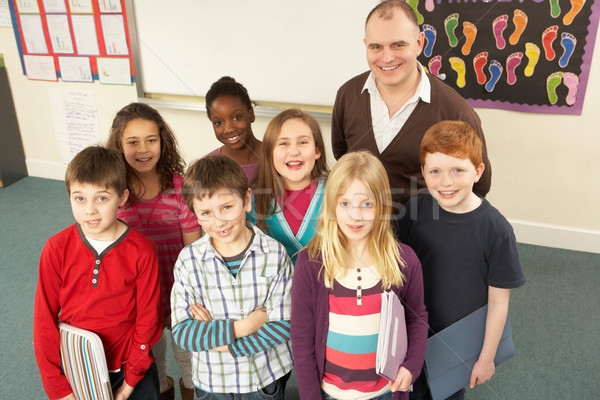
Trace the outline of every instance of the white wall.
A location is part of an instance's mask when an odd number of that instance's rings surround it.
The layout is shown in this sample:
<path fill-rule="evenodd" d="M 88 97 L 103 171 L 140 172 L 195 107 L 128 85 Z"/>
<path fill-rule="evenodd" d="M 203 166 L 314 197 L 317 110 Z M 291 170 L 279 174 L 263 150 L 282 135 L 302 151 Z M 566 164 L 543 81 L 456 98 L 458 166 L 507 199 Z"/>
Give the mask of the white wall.
<path fill-rule="evenodd" d="M 512 223 L 520 242 L 600 253 L 600 214 L 598 207 L 600 196 L 600 92 L 600 52 L 597 48 L 593 58 L 584 108 L 581 116 L 533 114 L 487 109 L 478 109 L 486 136 L 489 154 L 493 167 L 493 181 L 489 199 Z M 48 92 L 49 88 L 89 91 L 95 92 L 102 141 L 106 140 L 113 116 L 121 107 L 138 98 L 135 87 L 77 83 L 57 83 L 29 81 L 23 74 L 12 28 L 0 27 L 0 53 L 4 54 L 30 175 L 62 180 L 66 166 L 61 163 L 55 138 Z M 219 146 L 205 112 L 167 109 L 160 109 L 161 113 L 177 134 L 183 156 L 188 162 L 200 157 Z M 261 138 L 270 118 L 258 116 L 252 130 Z M 330 123 L 320 122 L 327 144 L 330 133 Z M 334 161 L 329 151 L 330 166 Z"/>

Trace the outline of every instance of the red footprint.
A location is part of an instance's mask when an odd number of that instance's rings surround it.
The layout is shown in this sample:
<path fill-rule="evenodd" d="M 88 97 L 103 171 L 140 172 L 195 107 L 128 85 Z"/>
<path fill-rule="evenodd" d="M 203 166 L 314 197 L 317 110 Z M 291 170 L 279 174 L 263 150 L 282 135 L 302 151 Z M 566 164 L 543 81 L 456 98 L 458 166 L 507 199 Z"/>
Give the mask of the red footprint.
<path fill-rule="evenodd" d="M 480 84 L 484 84 L 487 79 L 483 69 L 487 63 L 488 59 L 488 52 L 481 52 L 476 55 L 473 60 L 473 64 L 474 68 L 477 78 L 477 82 Z"/>
<path fill-rule="evenodd" d="M 546 59 L 549 61 L 554 59 L 556 54 L 552 46 L 553 42 L 557 37 L 557 32 L 559 26 L 555 25 L 548 28 L 543 32 L 542 37 L 542 41 Z"/>

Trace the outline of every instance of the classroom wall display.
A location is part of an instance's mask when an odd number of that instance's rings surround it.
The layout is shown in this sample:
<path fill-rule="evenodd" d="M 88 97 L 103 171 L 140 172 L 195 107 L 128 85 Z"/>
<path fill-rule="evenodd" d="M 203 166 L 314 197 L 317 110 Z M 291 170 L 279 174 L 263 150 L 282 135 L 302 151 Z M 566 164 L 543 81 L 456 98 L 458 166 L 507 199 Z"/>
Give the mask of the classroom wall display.
<path fill-rule="evenodd" d="M 60 77 L 63 81 L 74 82 L 92 82 L 97 79 L 102 83 L 131 85 L 134 78 L 134 72 L 128 31 L 127 16 L 124 12 L 123 0 L 10 0 L 9 4 L 13 28 L 25 75 L 32 80 L 57 81 Z"/>
<path fill-rule="evenodd" d="M 482 0 L 478 1 L 410 0 L 409 4 L 415 9 L 424 37 L 424 49 L 418 60 L 433 74 L 440 76 L 444 81 L 455 89 L 474 107 L 495 108 L 519 111 L 581 115 L 598 25 L 600 4 L 591 0 Z"/>

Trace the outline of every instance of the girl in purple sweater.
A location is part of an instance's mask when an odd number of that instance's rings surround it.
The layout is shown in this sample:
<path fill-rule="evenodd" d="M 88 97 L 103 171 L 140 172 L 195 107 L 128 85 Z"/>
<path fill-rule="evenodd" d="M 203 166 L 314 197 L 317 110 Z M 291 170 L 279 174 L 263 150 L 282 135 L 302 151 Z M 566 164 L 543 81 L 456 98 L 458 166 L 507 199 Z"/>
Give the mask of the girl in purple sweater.
<path fill-rule="evenodd" d="M 390 223 L 391 193 L 386 172 L 380 161 L 368 151 L 345 154 L 332 169 L 327 182 L 323 202 L 323 209 L 316 235 L 299 256 L 295 266 L 292 290 L 291 336 L 295 367 L 301 399 L 408 399 L 408 389 L 421 370 L 425 354 L 428 325 L 424 303 L 421 264 L 412 249 L 395 241 Z M 382 291 L 393 290 L 404 305 L 409 346 L 406 357 L 393 382 L 376 374 L 375 367 Z"/>

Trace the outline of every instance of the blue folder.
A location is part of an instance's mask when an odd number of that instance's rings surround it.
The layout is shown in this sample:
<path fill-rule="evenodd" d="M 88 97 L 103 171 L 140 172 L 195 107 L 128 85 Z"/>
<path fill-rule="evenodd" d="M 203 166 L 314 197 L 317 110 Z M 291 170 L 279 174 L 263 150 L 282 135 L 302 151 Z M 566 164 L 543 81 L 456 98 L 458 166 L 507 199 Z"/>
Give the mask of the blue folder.
<path fill-rule="evenodd" d="M 427 341 L 427 345 L 425 361 L 425 371 L 430 391 L 434 400 L 443 400 L 469 384 L 472 369 L 480 354 L 484 340 L 487 310 L 486 305 L 431 337 Z M 510 358 L 516 353 L 512 336 L 512 329 L 508 317 L 498 347 L 494 361 L 496 366 Z"/>

